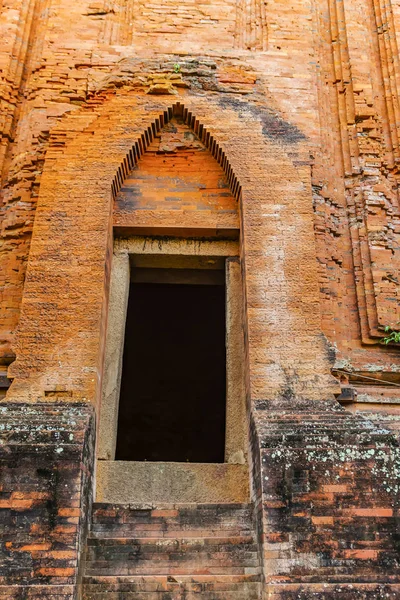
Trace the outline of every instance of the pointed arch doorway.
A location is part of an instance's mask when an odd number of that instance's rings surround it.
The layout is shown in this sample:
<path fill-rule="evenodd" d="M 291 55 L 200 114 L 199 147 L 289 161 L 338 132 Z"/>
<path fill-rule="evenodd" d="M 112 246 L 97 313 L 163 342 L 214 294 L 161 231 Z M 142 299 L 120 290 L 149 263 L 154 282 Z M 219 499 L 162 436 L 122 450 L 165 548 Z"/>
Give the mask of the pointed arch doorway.
<path fill-rule="evenodd" d="M 97 477 L 97 501 L 146 502 L 156 501 L 235 502 L 248 500 L 247 447 L 240 267 L 238 201 L 232 193 L 223 168 L 177 110 L 155 137 L 115 194 L 114 209 L 114 244 L 104 386 L 100 420 Z"/>

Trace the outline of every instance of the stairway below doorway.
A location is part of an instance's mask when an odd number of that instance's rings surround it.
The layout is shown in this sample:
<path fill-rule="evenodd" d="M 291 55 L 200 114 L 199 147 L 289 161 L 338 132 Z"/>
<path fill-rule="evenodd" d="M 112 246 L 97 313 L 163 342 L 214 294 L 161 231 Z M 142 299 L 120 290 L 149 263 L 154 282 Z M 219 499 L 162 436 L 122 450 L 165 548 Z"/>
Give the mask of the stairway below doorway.
<path fill-rule="evenodd" d="M 160 505 L 156 507 L 98 503 L 93 506 L 92 522 L 87 542 L 83 588 L 83 600 L 258 600 L 260 596 L 260 569 L 253 517 L 253 508 L 251 504 L 188 504 Z"/>

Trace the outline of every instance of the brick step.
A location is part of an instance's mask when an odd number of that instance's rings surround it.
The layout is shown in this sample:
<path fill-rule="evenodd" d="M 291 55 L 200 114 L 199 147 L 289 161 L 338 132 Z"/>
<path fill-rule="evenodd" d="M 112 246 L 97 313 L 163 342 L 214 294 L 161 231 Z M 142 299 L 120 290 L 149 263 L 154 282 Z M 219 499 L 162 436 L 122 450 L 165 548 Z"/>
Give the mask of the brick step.
<path fill-rule="evenodd" d="M 74 586 L 54 585 L 50 585 L 46 586 L 42 585 L 12 586 L 9 585 L 5 586 L 0 586 L 0 600 L 50 600 L 72 600 L 74 593 Z"/>
<path fill-rule="evenodd" d="M 240 566 L 226 566 L 223 564 L 211 566 L 204 565 L 193 559 L 190 563 L 185 564 L 157 566 L 150 561 L 146 561 L 143 565 L 135 566 L 130 566 L 125 563 L 117 563 L 102 567 L 96 563 L 93 569 L 86 567 L 85 572 L 88 576 L 94 576 L 98 574 L 112 577 L 117 575 L 148 576 L 168 576 L 175 577 L 204 575 L 215 576 L 224 575 L 230 577 L 238 575 L 259 575 L 259 566 L 250 567 Z"/>
<path fill-rule="evenodd" d="M 237 518 L 244 516 L 251 516 L 252 512 L 252 504 L 250 503 L 181 503 L 177 504 L 171 503 L 160 503 L 148 505 L 96 503 L 93 504 L 92 518 L 96 521 L 100 521 L 105 518 L 130 515 L 134 517 L 139 516 L 150 516 L 161 518 L 173 518 L 179 515 L 194 516 L 200 514 L 203 516 L 215 514 L 222 517 Z M 168 511 L 164 515 L 163 511 Z"/>
<path fill-rule="evenodd" d="M 278 429 L 298 428 L 300 424 L 305 427 L 311 429 L 315 426 L 328 428 L 333 425 L 337 426 L 340 430 L 344 430 L 347 426 L 352 432 L 360 432 L 360 421 L 355 419 L 344 419 L 338 420 L 334 418 L 327 419 L 325 417 L 300 423 L 298 420 L 281 420 L 275 419 L 268 420 L 268 426 L 272 429 Z M 369 421 L 368 418 L 364 418 L 361 424 L 362 427 L 362 431 L 373 431 L 373 427 L 372 422 Z"/>
<path fill-rule="evenodd" d="M 83 584 L 83 600 L 100 600 L 106 596 L 108 600 L 137 600 L 144 598 L 158 600 L 184 600 L 192 599 L 196 600 L 200 597 L 204 600 L 258 600 L 260 591 L 259 577 L 254 575 L 205 576 L 200 574 L 199 576 L 157 577 L 136 577 L 132 576 L 122 577 L 85 577 Z"/>
<path fill-rule="evenodd" d="M 261 584 L 244 584 L 241 590 L 210 591 L 188 590 L 182 589 L 153 592 L 135 592 L 125 591 L 121 593 L 120 591 L 113 592 L 107 591 L 98 592 L 84 588 L 83 595 L 83 600 L 179 600 L 259 600 L 260 596 L 259 588 Z"/>
<path fill-rule="evenodd" d="M 318 410 L 313 401 L 305 402 L 309 410 L 301 411 L 296 411 L 296 414 L 291 410 L 281 410 L 283 411 L 275 410 L 270 411 L 271 419 L 274 420 L 279 420 L 279 419 L 287 421 L 298 422 L 301 420 L 308 422 L 321 419 L 333 419 L 338 421 L 351 420 L 351 417 L 347 411 L 341 408 L 339 404 L 337 404 L 338 410 L 330 411 L 323 407 L 322 409 Z M 310 410 L 310 402 L 312 406 L 312 410 Z M 267 420 L 270 420 L 269 415 Z"/>
<path fill-rule="evenodd" d="M 369 431 L 373 430 L 372 422 L 367 419 L 369 418 L 364 418 L 362 422 L 357 419 L 341 419 L 320 417 L 322 418 L 308 420 L 304 423 L 305 427 L 312 429 L 313 426 L 323 426 L 328 427 L 332 425 L 336 425 L 343 430 L 347 425 L 353 431 L 357 431 L 357 426 L 362 428 L 362 430 Z M 268 426 L 272 428 L 277 428 L 281 429 L 288 428 L 298 428 L 299 424 L 303 425 L 303 423 L 298 420 L 291 420 L 285 419 L 281 420 L 275 419 L 268 419 Z"/>
<path fill-rule="evenodd" d="M 361 444 L 365 447 L 376 444 L 382 437 L 371 435 L 369 432 L 360 436 L 348 431 L 342 433 L 339 431 L 336 432 L 339 439 L 341 442 L 351 445 L 356 445 Z M 291 445 L 298 444 L 301 438 L 298 434 L 286 431 L 278 432 L 267 430 L 268 436 L 268 445 L 274 445 L 277 439 L 280 443 L 285 442 L 286 446 L 288 442 Z M 305 435 L 308 440 L 312 441 L 314 445 L 323 443 L 327 439 L 337 439 L 334 435 L 331 428 L 317 432 L 309 432 L 305 431 Z M 390 441 L 391 436 L 388 434 L 387 438 Z"/>
<path fill-rule="evenodd" d="M 259 600 L 260 596 L 259 588 L 261 584 L 244 584 L 242 590 L 210 591 L 200 591 L 195 589 L 189 591 L 182 589 L 153 592 L 135 592 L 125 591 L 121 593 L 120 591 L 113 592 L 107 591 L 98 592 L 84 588 L 83 595 L 83 600 L 179 600 Z"/>
<path fill-rule="evenodd" d="M 46 423 L 46 430 L 42 430 L 43 424 L 43 419 L 41 424 L 38 420 L 38 422 L 33 422 L 29 423 L 29 427 L 24 431 L 22 427 L 17 430 L 7 432 L 6 427 L 5 429 L 8 435 L 7 439 L 9 444 L 17 443 L 21 446 L 21 437 L 24 436 L 23 444 L 28 446 L 34 442 L 38 444 L 46 444 L 55 443 L 60 444 L 79 445 L 83 442 L 82 425 L 80 422 L 81 428 L 77 427 L 73 428 L 66 424 L 63 431 L 59 431 L 62 426 L 58 421 L 52 428 Z M 73 439 L 70 438 L 72 434 Z"/>
<path fill-rule="evenodd" d="M 235 537 L 221 537 L 184 539 L 144 538 L 105 538 L 99 539 L 90 537 L 87 541 L 87 549 L 88 555 L 103 553 L 107 553 L 115 551 L 124 554 L 132 551 L 132 548 L 139 549 L 142 555 L 149 552 L 154 553 L 197 552 L 201 551 L 216 552 L 220 551 L 227 552 L 232 552 L 237 549 L 246 548 L 256 552 L 257 547 L 252 536 L 237 536 Z"/>
<path fill-rule="evenodd" d="M 376 440 L 387 439 L 389 442 L 392 438 L 390 431 L 385 434 L 381 432 L 371 431 L 368 429 L 354 431 L 347 427 L 341 428 L 337 427 L 332 431 L 333 424 L 323 428 L 319 423 L 312 428 L 302 427 L 302 436 L 297 432 L 287 428 L 266 428 L 264 431 L 268 433 L 268 443 L 271 444 L 277 439 L 285 441 L 285 444 L 295 442 L 303 438 L 303 436 L 307 436 L 307 439 L 324 441 L 327 436 L 330 438 L 339 436 L 339 439 L 348 442 L 352 439 L 356 443 L 362 443 L 363 445 L 374 444 Z"/>
<path fill-rule="evenodd" d="M 277 417 L 268 419 L 268 426 L 273 428 L 276 427 L 282 428 L 289 427 L 298 427 L 299 425 L 304 423 L 305 426 L 310 428 L 315 425 L 323 425 L 328 426 L 336 423 L 338 427 L 343 429 L 346 425 L 350 426 L 351 430 L 356 431 L 358 426 L 362 425 L 362 428 L 366 430 L 372 430 L 373 428 L 372 424 L 368 417 L 361 420 L 352 418 L 347 415 L 344 419 L 339 417 L 326 415 L 322 416 L 318 416 L 318 418 L 304 419 L 301 422 L 299 419 L 287 418 L 280 419 Z"/>
<path fill-rule="evenodd" d="M 165 505 L 153 507 L 141 507 L 121 505 L 95 504 L 92 517 L 91 538 L 106 538 L 113 537 L 117 538 L 128 537 L 142 538 L 147 537 L 213 537 L 217 536 L 231 537 L 251 534 L 254 528 L 252 514 L 252 504 L 199 504 Z"/>
<path fill-rule="evenodd" d="M 158 574 L 162 575 L 175 574 L 203 574 L 253 573 L 257 572 L 258 564 L 257 548 L 252 536 L 246 537 L 220 538 L 168 539 L 153 539 L 149 538 L 137 539 L 89 539 L 87 543 L 86 564 L 86 575 L 94 575 L 105 574 L 109 575 Z"/>
<path fill-rule="evenodd" d="M 83 596 L 84 600 L 114 600 L 145 600 L 196 600 L 200 597 L 204 600 L 258 600 L 260 575 L 258 549 L 255 538 L 252 504 L 176 504 L 138 505 L 103 504 L 98 503 L 93 506 L 92 526 L 87 543 Z"/>
<path fill-rule="evenodd" d="M 90 535 L 91 539 L 128 538 L 126 539 L 148 538 L 157 539 L 162 538 L 166 539 L 189 538 L 210 538 L 221 537 L 221 534 L 230 538 L 234 537 L 251 536 L 253 532 L 249 529 L 227 529 L 223 528 L 215 529 L 208 529 L 194 528 L 189 525 L 174 529 L 163 528 L 160 524 L 147 524 L 142 525 L 128 524 L 114 525 L 111 530 L 106 526 L 101 526 L 93 528 Z"/>
<path fill-rule="evenodd" d="M 347 434 L 362 437 L 366 436 L 371 437 L 379 437 L 379 434 L 375 428 L 366 424 L 361 425 L 357 422 L 357 428 L 354 427 L 354 422 L 344 422 L 336 424 L 333 422 L 325 422 L 318 421 L 304 425 L 304 429 L 307 435 L 318 435 L 325 433 L 334 434 L 333 427 L 336 427 L 338 432 L 343 435 Z M 303 427 L 303 424 L 296 423 L 290 424 L 287 423 L 278 425 L 268 423 L 267 431 L 279 433 L 279 432 L 286 433 L 288 432 L 293 435 L 298 434 L 299 426 Z"/>
<path fill-rule="evenodd" d="M 312 409 L 310 412 L 310 403 L 307 402 L 308 410 L 304 411 L 296 411 L 296 414 L 292 411 L 280 411 L 275 409 L 269 411 L 268 420 L 272 422 L 275 421 L 299 423 L 304 420 L 307 423 L 323 420 L 329 421 L 330 420 L 337 422 L 347 421 L 351 422 L 353 420 L 351 414 L 339 406 L 339 410 L 332 411 L 323 409 L 319 410 L 316 410 L 315 404 L 312 404 Z"/>
<path fill-rule="evenodd" d="M 393 433 L 391 433 L 387 440 L 382 437 L 374 439 L 370 438 L 367 439 L 353 436 L 334 436 L 336 437 L 326 435 L 316 436 L 307 435 L 308 446 L 315 448 L 323 447 L 330 440 L 338 445 L 359 448 L 363 450 L 370 448 L 375 448 L 378 443 L 386 443 L 389 447 L 393 445 L 393 441 L 395 438 Z M 282 447 L 295 449 L 299 447 L 302 443 L 300 438 L 292 437 L 286 434 L 285 435 L 273 436 L 268 433 L 268 443 L 263 444 L 265 448 L 271 448 Z"/>

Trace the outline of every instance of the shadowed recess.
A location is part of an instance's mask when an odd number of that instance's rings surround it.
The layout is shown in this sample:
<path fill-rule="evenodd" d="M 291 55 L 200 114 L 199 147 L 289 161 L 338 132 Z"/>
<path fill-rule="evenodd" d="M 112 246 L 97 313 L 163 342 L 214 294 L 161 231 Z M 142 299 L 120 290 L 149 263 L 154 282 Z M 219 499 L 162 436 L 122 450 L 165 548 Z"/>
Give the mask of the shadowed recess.
<path fill-rule="evenodd" d="M 212 281 L 205 284 L 158 283 L 138 282 L 133 280 L 131 284 L 126 329 L 117 441 L 116 460 L 137 460 L 189 462 L 224 462 L 225 426 L 225 287 Z"/>

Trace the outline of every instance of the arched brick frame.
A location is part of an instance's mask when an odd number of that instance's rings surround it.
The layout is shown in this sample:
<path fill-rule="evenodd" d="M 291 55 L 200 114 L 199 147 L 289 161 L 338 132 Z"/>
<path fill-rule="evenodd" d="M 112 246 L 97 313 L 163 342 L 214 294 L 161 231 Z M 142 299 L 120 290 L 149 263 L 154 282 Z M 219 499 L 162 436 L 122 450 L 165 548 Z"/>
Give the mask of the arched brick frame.
<path fill-rule="evenodd" d="M 223 169 L 226 175 L 231 191 L 235 198 L 239 201 L 241 193 L 241 186 L 224 151 L 217 142 L 214 137 L 192 113 L 180 102 L 176 102 L 151 123 L 134 144 L 119 167 L 112 184 L 112 189 L 113 197 L 115 198 L 122 186 L 131 169 L 136 165 L 145 151 L 153 140 L 155 135 L 166 125 L 173 116 L 178 116 L 182 117 L 184 121 L 198 136 L 215 159 Z"/>
<path fill-rule="evenodd" d="M 92 107 L 67 116 L 53 134 L 54 142 L 47 155 L 40 191 L 16 345 L 16 361 L 10 366 L 10 376 L 15 379 L 7 397 L 11 401 L 66 400 L 98 403 L 101 382 L 106 318 L 108 273 L 112 235 L 111 231 L 112 187 L 115 194 L 136 153 L 132 148 L 144 146 L 146 139 L 161 124 L 160 115 L 170 114 L 174 103 L 169 96 L 152 97 L 120 92 L 101 103 L 95 101 Z M 322 399 L 332 392 L 328 353 L 321 335 L 314 240 L 309 165 L 300 160 L 292 161 L 289 154 L 301 159 L 305 149 L 298 139 L 286 140 L 279 120 L 265 123 L 255 109 L 244 101 L 221 102 L 215 96 L 199 97 L 186 95 L 180 105 L 187 119 L 226 170 L 232 189 L 241 199 L 241 240 L 246 309 L 245 319 L 248 345 L 248 394 L 251 399 L 273 398 L 280 394 Z M 59 139 L 65 142 L 60 152 Z"/>

